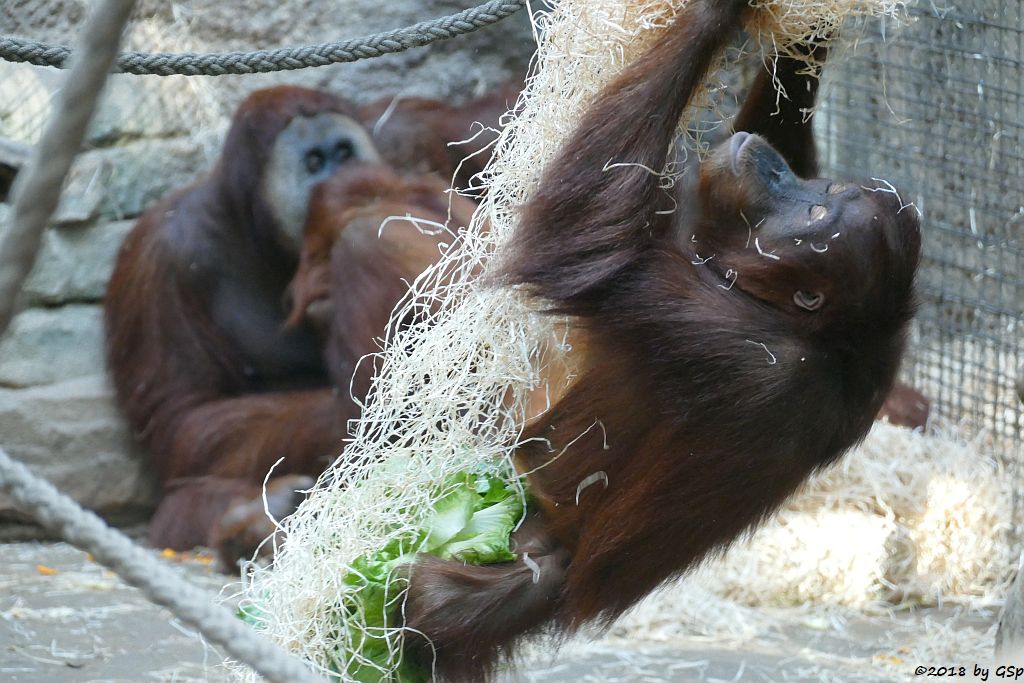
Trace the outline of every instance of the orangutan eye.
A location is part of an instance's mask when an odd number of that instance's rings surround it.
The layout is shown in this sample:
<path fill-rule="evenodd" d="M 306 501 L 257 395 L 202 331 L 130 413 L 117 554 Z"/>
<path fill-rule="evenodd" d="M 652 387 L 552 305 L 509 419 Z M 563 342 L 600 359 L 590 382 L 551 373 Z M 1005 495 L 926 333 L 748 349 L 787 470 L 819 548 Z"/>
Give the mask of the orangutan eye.
<path fill-rule="evenodd" d="M 825 300 L 823 294 L 801 290 L 796 292 L 793 297 L 794 303 L 799 307 L 809 311 L 814 311 L 818 309 L 823 305 Z"/>
<path fill-rule="evenodd" d="M 319 150 L 310 150 L 305 156 L 304 161 L 306 169 L 309 174 L 314 175 L 323 169 L 326 160 L 323 153 Z"/>
<path fill-rule="evenodd" d="M 346 140 L 343 140 L 336 143 L 333 153 L 334 160 L 338 162 L 343 162 L 355 157 L 355 150 L 352 143 Z"/>

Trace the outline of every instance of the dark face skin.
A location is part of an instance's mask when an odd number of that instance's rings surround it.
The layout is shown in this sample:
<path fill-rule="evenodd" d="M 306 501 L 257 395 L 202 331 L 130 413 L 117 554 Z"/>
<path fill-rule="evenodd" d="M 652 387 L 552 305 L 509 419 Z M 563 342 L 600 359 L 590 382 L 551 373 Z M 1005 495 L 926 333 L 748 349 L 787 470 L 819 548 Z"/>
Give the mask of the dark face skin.
<path fill-rule="evenodd" d="M 700 169 L 700 213 L 694 225 L 693 238 L 702 257 L 715 256 L 707 263 L 737 288 L 812 327 L 820 326 L 881 295 L 879 290 L 887 278 L 889 266 L 898 267 L 901 253 L 915 253 L 919 236 L 912 207 L 903 207 L 888 188 L 869 188 L 822 179 L 802 179 L 793 172 L 780 154 L 760 136 L 740 131 L 716 148 Z M 880 254 L 892 254 L 893 260 L 876 258 Z"/>

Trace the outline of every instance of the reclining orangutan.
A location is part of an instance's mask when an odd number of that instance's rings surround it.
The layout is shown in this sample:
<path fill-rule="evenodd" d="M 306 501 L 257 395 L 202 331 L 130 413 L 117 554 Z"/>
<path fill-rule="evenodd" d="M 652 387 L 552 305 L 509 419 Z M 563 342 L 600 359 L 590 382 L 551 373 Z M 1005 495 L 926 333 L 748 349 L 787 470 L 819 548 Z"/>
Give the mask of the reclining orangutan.
<path fill-rule="evenodd" d="M 797 61 L 779 56 L 776 72 L 789 96 L 777 106 L 769 75 L 760 74 L 735 121 L 735 132 L 701 164 L 694 197 L 673 196 L 648 169 L 664 168 L 678 121 L 715 58 L 740 28 L 748 0 L 691 0 L 656 44 L 600 93 L 547 169 L 525 207 L 503 270 L 508 285 L 523 285 L 552 313 L 571 316 L 581 343 L 572 343 L 579 375 L 552 407 L 526 426 L 514 463 L 526 477 L 537 508 L 513 536 L 518 561 L 479 567 L 423 555 L 411 566 L 405 614 L 405 652 L 446 681 L 483 681 L 523 634 L 545 630 L 572 632 L 589 623 L 607 624 L 666 580 L 679 576 L 770 516 L 809 475 L 839 458 L 866 434 L 895 378 L 915 304 L 913 285 L 920 249 L 919 217 L 887 189 L 819 179 L 812 129 L 803 112 L 814 105 L 817 80 Z M 824 58 L 824 46 L 807 46 Z"/>

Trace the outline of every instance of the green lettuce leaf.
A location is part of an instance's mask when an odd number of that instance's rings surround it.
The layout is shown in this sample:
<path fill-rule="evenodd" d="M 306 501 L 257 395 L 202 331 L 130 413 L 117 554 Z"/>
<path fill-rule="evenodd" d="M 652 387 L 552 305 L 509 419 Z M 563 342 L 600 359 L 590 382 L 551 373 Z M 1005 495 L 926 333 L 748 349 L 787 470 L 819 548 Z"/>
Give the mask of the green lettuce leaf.
<path fill-rule="evenodd" d="M 437 548 L 433 553 L 444 559 L 460 559 L 470 564 L 486 564 L 513 560 L 517 557 L 510 551 L 509 542 L 511 532 L 521 517 L 523 509 L 520 499 L 514 496 L 508 496 L 504 499 L 477 510 L 460 532 L 453 536 L 449 542 Z"/>
<path fill-rule="evenodd" d="M 334 610 L 339 630 L 350 634 L 352 652 L 339 652 L 333 670 L 340 672 L 343 666 L 348 676 L 361 683 L 427 683 L 431 675 L 403 657 L 393 673 L 385 673 L 389 667 L 389 643 L 383 636 L 385 628 L 394 628 L 401 624 L 400 606 L 405 574 L 401 568 L 412 563 L 420 552 L 472 564 L 484 564 L 512 561 L 517 558 L 510 548 L 510 534 L 524 514 L 523 496 L 517 487 L 508 483 L 512 472 L 499 476 L 489 472 L 461 472 L 451 477 L 439 491 L 442 495 L 434 504 L 420 529 L 404 533 L 376 551 L 356 558 L 342 582 L 349 590 L 343 592 Z M 254 608 L 247 608 L 239 615 L 251 623 L 260 623 L 262 615 Z"/>
<path fill-rule="evenodd" d="M 434 555 L 449 542 L 463 531 L 470 522 L 475 512 L 480 506 L 483 499 L 476 491 L 461 483 L 458 487 L 448 493 L 435 503 L 433 512 L 427 523 L 427 543 L 423 550 Z"/>

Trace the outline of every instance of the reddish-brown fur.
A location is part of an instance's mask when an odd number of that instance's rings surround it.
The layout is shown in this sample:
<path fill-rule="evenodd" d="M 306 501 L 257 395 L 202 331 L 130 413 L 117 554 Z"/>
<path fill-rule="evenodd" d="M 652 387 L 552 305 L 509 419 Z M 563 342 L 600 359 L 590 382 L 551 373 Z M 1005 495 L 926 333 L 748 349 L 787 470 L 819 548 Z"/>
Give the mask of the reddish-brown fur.
<path fill-rule="evenodd" d="M 426 175 L 401 177 L 373 158 L 362 162 L 357 154 L 338 162 L 341 169 L 310 192 L 301 246 L 281 224 L 265 186 L 274 144 L 293 120 L 333 113 L 374 123 L 391 100 L 359 109 L 326 93 L 287 86 L 254 92 L 237 111 L 220 160 L 208 177 L 164 199 L 144 214 L 122 247 L 107 294 L 108 360 L 119 401 L 133 427 L 148 448 L 165 493 L 152 522 L 149 536 L 155 545 L 184 548 L 199 544 L 216 545 L 224 557 L 253 550 L 262 533 L 274 530 L 261 512 L 260 485 L 277 460 L 275 490 L 308 482 L 342 449 L 348 421 L 358 413 L 354 400 L 368 389 L 369 365 L 353 380 L 353 372 L 362 356 L 375 351 L 392 309 L 421 271 L 437 259 L 444 235 L 420 233 L 409 221 L 394 221 L 377 235 L 383 218 L 408 214 L 443 224 L 451 211 L 452 228 L 468 224 L 472 203 L 443 193 L 467 145 L 446 146 L 449 141 L 467 138 L 475 119 L 494 126 L 514 92 L 508 88 L 457 107 L 428 100 L 403 100 L 376 132 L 388 159 L 414 171 L 420 167 L 447 175 L 445 180 Z M 462 181 L 483 167 L 480 160 L 467 165 Z M 310 144 L 333 144 L 311 133 Z"/>
<path fill-rule="evenodd" d="M 911 429 L 923 429 L 927 427 L 930 414 L 931 402 L 926 396 L 916 389 L 901 382 L 897 382 L 889 393 L 878 414 L 877 419 L 888 421 L 892 425 L 907 427 Z"/>
<path fill-rule="evenodd" d="M 265 173 L 275 141 L 298 117 L 311 122 L 320 114 L 341 115 L 352 122 L 330 130 L 329 144 L 359 126 L 354 107 L 328 94 L 299 88 L 280 87 L 252 94 L 237 111 L 219 162 L 206 178 L 158 203 L 142 216 L 121 249 L 105 300 L 109 366 L 121 408 L 148 450 L 165 493 L 152 522 L 149 536 L 155 545 L 182 548 L 231 540 L 218 523 L 233 501 L 251 499 L 273 465 L 282 458 L 273 475 L 317 475 L 342 449 L 348 421 L 358 412 L 346 388 L 339 391 L 325 361 L 324 340 L 315 327 L 299 319 L 286 329 L 285 291 L 297 267 L 299 246 L 285 233 L 264 190 Z M 355 316 L 344 325 L 344 354 L 335 354 L 334 365 L 352 367 L 359 356 L 377 350 L 372 340 L 384 330 L 372 316 Z M 377 283 L 362 283 L 349 307 L 357 311 L 377 306 L 374 316 L 385 316 L 400 295 L 401 281 L 388 281 L 389 273 Z M 302 144 L 320 144 L 317 130 L 299 134 Z M 331 166 L 319 163 L 317 173 L 329 173 Z"/>
<path fill-rule="evenodd" d="M 475 205 L 465 198 L 444 193 L 448 184 L 434 175 L 402 176 L 384 165 L 356 163 L 338 172 L 318 186 L 312 197 L 298 269 L 291 283 L 292 307 L 288 324 L 295 325 L 307 318 L 328 334 L 326 353 L 332 378 L 345 389 L 351 380 L 355 396 L 365 395 L 372 372 L 365 362 L 355 377 L 356 364 L 367 352 L 366 331 L 375 330 L 374 338 L 383 336 L 392 310 L 416 277 L 439 258 L 443 245 L 454 242 L 453 232 L 469 224 Z"/>
<path fill-rule="evenodd" d="M 494 142 L 501 127 L 500 119 L 515 103 L 521 88 L 521 83 L 509 83 L 491 92 L 459 105 L 426 98 L 384 98 L 364 106 L 359 111 L 364 124 L 374 133 L 374 141 L 386 162 L 404 172 L 435 173 L 462 191 L 477 185 L 472 179 L 481 172 L 490 158 L 489 146 Z"/>
<path fill-rule="evenodd" d="M 914 305 L 913 285 L 920 240 L 917 217 L 890 194 L 818 180 L 811 129 L 800 110 L 813 104 L 815 85 L 785 58 L 777 65 L 792 100 L 782 102 L 779 123 L 767 75 L 761 74 L 737 119 L 738 134 L 718 148 L 701 167 L 696 197 L 670 197 L 645 168 L 663 168 L 677 121 L 719 50 L 738 29 L 747 0 L 692 0 L 663 38 L 599 95 L 526 204 L 506 269 L 508 283 L 524 285 L 553 311 L 572 316 L 584 340 L 575 354 L 580 376 L 551 409 L 527 426 L 515 459 L 539 505 L 540 521 L 513 539 L 529 545 L 542 574 L 535 583 L 524 560 L 485 568 L 425 558 L 413 565 L 405 613 L 407 625 L 425 635 L 407 641 L 407 652 L 435 670 L 441 680 L 482 681 L 523 634 L 545 627 L 570 632 L 589 622 L 607 623 L 666 580 L 681 574 L 769 516 L 812 472 L 834 461 L 866 434 L 894 379 Z M 604 170 L 609 160 L 636 164 Z M 685 211 L 674 211 L 677 202 L 689 202 Z"/>

